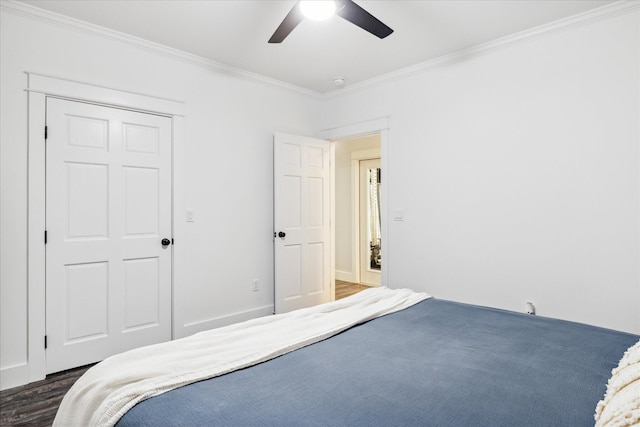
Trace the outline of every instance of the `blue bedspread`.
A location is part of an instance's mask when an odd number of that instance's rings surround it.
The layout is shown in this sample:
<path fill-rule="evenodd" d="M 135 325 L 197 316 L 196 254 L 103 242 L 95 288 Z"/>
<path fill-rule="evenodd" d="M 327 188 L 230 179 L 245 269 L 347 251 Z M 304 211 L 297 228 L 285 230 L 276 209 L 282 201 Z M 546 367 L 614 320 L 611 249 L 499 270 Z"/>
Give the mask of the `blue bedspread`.
<path fill-rule="evenodd" d="M 433 299 L 429 299 L 407 309 L 360 325 L 331 338 L 258 365 L 222 376 L 183 387 L 139 403 L 120 420 L 118 427 L 145 426 L 253 426 L 592 426 L 596 404 L 604 395 L 608 378 L 626 349 L 638 340 L 638 336 L 570 322 Z"/>

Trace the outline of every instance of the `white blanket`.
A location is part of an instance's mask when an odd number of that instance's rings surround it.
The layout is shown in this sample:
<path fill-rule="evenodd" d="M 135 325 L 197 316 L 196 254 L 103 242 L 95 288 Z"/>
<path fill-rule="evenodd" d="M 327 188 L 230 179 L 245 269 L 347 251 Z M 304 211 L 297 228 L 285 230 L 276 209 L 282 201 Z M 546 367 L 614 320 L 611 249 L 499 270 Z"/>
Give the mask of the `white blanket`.
<path fill-rule="evenodd" d="M 264 317 L 196 334 L 186 338 L 132 350 L 109 358 L 88 370 L 73 386 L 64 398 L 54 421 L 54 426 L 112 426 L 134 405 L 146 399 L 197 381 L 214 377 L 265 361 L 294 350 L 330 337 L 355 325 L 408 307 L 430 297 L 424 293 L 416 293 L 407 289 L 392 290 L 384 287 L 370 289 L 341 300 L 279 315 Z"/>

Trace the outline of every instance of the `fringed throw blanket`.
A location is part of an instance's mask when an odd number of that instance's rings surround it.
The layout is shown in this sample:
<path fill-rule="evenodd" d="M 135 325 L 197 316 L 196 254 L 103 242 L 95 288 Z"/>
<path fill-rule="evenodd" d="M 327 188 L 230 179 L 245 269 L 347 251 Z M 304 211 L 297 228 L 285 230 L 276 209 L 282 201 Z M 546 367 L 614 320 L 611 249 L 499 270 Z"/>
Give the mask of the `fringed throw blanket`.
<path fill-rule="evenodd" d="M 598 403 L 595 416 L 596 422 L 596 427 L 619 427 L 636 426 L 640 425 L 640 340 L 635 345 L 629 348 L 622 357 L 618 365 L 612 372 L 612 377 L 608 380 L 607 389 L 604 399 Z"/>

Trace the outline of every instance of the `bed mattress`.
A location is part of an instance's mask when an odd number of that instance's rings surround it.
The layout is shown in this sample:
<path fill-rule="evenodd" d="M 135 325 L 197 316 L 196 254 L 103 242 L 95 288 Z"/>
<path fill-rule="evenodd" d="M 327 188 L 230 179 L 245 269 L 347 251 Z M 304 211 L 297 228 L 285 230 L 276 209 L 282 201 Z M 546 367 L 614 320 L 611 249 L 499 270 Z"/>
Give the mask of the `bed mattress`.
<path fill-rule="evenodd" d="M 595 406 L 605 393 L 607 381 L 624 352 L 640 338 L 636 335 L 565 321 L 434 299 L 428 299 L 404 310 L 369 321 L 325 340 L 251 367 L 179 388 L 139 403 L 119 420 L 118 427 L 180 425 L 261 426 L 525 426 L 593 426 Z"/>

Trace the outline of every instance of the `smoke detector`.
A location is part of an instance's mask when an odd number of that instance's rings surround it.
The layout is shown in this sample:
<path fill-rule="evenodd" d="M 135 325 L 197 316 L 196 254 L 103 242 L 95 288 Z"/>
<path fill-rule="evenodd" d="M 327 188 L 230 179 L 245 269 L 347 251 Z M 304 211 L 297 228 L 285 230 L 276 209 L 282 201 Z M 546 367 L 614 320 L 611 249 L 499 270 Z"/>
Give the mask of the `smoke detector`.
<path fill-rule="evenodd" d="M 345 85 L 345 79 L 342 77 L 335 77 L 333 80 L 334 85 L 339 89 L 344 87 Z"/>

